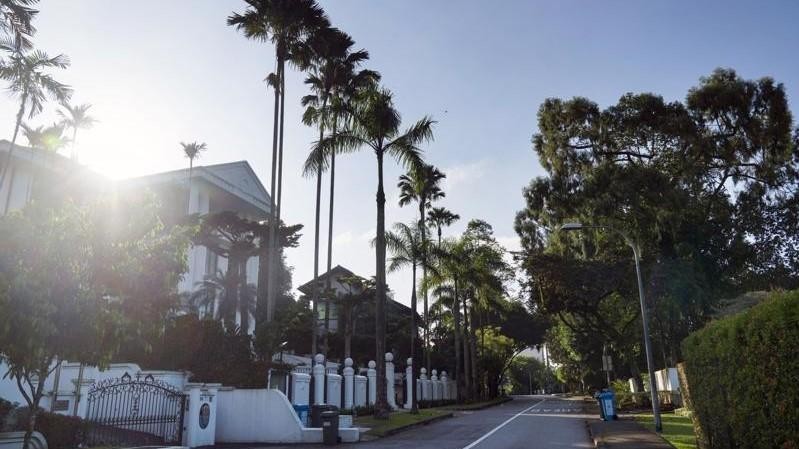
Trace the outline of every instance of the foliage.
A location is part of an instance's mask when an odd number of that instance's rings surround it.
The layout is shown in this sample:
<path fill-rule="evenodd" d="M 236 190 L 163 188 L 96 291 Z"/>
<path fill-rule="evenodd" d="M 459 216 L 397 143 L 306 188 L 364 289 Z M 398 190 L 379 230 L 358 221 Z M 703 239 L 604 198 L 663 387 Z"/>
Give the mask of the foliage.
<path fill-rule="evenodd" d="M 526 275 L 524 286 L 529 306 L 572 328 L 573 343 L 584 329 L 612 346 L 623 370 L 635 376 L 642 362 L 638 333 L 640 326 L 634 270 L 625 240 L 606 229 L 588 229 L 578 233 L 557 232 L 562 224 L 573 221 L 610 226 L 625 232 L 640 246 L 654 351 L 657 365 L 672 365 L 680 359 L 679 342 L 709 319 L 721 298 L 733 296 L 751 287 L 792 286 L 799 280 L 799 243 L 795 232 L 799 211 L 797 139 L 783 86 L 768 78 L 744 80 L 731 69 L 717 69 L 688 92 L 685 101 L 668 102 L 654 93 L 624 94 L 617 103 L 603 109 L 586 98 L 547 99 L 538 111 L 538 133 L 533 136 L 533 146 L 547 174 L 533 180 L 524 192 L 526 207 L 517 214 L 515 226 L 524 250 L 518 256 Z M 601 360 L 589 354 L 595 346 L 571 344 L 569 350 L 578 353 L 594 376 Z"/>
<path fill-rule="evenodd" d="M 84 440 L 84 436 L 87 429 L 87 423 L 79 417 L 70 416 L 38 410 L 36 421 L 35 430 L 43 434 L 47 442 L 48 448 L 57 449 L 73 449 L 81 446 Z M 16 426 L 15 430 L 19 431 L 26 430 L 26 425 L 28 421 L 29 409 L 25 407 L 15 409 L 16 419 Z"/>
<path fill-rule="evenodd" d="M 96 203 L 86 206 L 65 203 L 54 209 L 33 204 L 22 210 L 0 218 L 0 304 L 0 350 L 9 366 L 8 376 L 16 382 L 29 407 L 35 410 L 43 394 L 44 381 L 61 360 L 68 360 L 101 366 L 107 364 L 120 345 L 139 341 L 160 332 L 164 317 L 171 311 L 177 300 L 176 285 L 185 268 L 185 257 L 188 241 L 181 228 L 165 228 L 158 219 L 153 204 L 142 201 L 138 203 L 127 203 L 124 211 L 112 203 Z M 35 416 L 31 416 L 28 429 L 33 428 Z"/>
<path fill-rule="evenodd" d="M 700 447 L 725 448 L 791 448 L 799 446 L 799 390 L 795 381 L 799 375 L 799 291 L 773 293 L 771 298 L 746 312 L 712 322 L 701 330 L 690 335 L 683 343 L 686 376 L 690 389 L 695 417 L 706 440 L 700 442 Z"/>
<path fill-rule="evenodd" d="M 542 362 L 537 359 L 530 357 L 518 357 L 510 364 L 507 377 L 510 385 L 509 390 L 510 394 L 533 394 L 537 391 L 548 387 L 552 381 L 552 374 Z"/>

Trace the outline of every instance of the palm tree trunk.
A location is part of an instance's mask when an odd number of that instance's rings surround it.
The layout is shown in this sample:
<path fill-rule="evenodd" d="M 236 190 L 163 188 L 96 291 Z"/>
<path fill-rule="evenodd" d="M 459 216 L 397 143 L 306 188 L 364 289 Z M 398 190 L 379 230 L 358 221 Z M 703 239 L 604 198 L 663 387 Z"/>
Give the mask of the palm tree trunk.
<path fill-rule="evenodd" d="M 429 342 L 429 320 L 428 297 L 428 291 L 425 285 L 423 285 L 423 309 L 424 347 L 425 367 L 429 370 L 431 366 Z M 423 279 L 426 278 L 427 272 L 427 234 L 425 224 L 425 215 L 424 208 L 426 200 L 420 198 L 419 207 L 420 219 L 419 226 L 422 239 L 422 261 Z"/>
<path fill-rule="evenodd" d="M 417 304 L 416 285 L 416 264 L 412 263 L 412 280 L 411 307 L 411 324 L 410 357 L 413 362 L 411 365 L 411 374 L 410 379 L 405 379 L 411 386 L 411 408 L 410 413 L 414 414 L 418 414 L 417 395 L 416 389 L 413 384 L 415 377 L 415 372 L 414 368 L 415 364 L 415 343 L 417 336 L 416 313 Z"/>
<path fill-rule="evenodd" d="M 387 399 L 387 391 L 385 367 L 385 348 L 386 326 L 385 308 L 386 302 L 386 260 L 385 221 L 385 196 L 383 184 L 383 152 L 381 148 L 376 152 L 378 169 L 378 187 L 376 196 L 377 214 L 376 247 L 376 292 L 375 315 L 375 340 L 377 371 L 377 395 L 375 407 L 375 417 L 379 419 L 387 419 L 389 415 Z"/>
<path fill-rule="evenodd" d="M 476 332 L 474 319 L 474 310 L 470 310 L 471 322 L 471 332 L 470 341 L 472 381 L 472 398 L 478 398 L 479 388 L 479 376 L 477 368 Z"/>
<path fill-rule="evenodd" d="M 459 297 L 458 280 L 456 276 L 454 279 L 454 294 L 452 307 L 454 327 L 455 363 L 455 371 L 457 387 L 457 399 L 460 403 L 464 396 L 464 378 L 461 360 L 461 346 L 460 342 L 461 338 L 460 308 Z"/>
<path fill-rule="evenodd" d="M 1 190 L 4 182 L 12 160 L 12 156 L 15 146 L 16 141 L 24 113 L 24 106 L 27 100 L 27 91 L 22 96 L 20 106 L 16 116 L 16 121 L 14 131 L 5 162 L 0 173 L 0 188 Z M 12 187 L 11 183 L 9 182 L 9 193 L 8 198 L 4 207 L 4 214 L 8 212 L 11 191 Z"/>
<path fill-rule="evenodd" d="M 272 204 L 270 205 L 269 222 L 268 242 L 269 248 L 269 262 L 267 265 L 267 309 L 266 318 L 267 322 L 271 322 L 273 317 L 274 304 L 275 300 L 274 276 L 275 272 L 276 253 L 274 249 L 274 245 L 276 232 L 276 217 L 278 205 L 275 194 L 276 190 L 278 155 L 279 115 L 281 94 L 279 80 L 274 87 L 275 93 L 274 109 L 273 132 L 273 142 L 271 168 L 270 191 L 269 193 L 272 197 Z M 278 79 L 283 76 L 281 72 L 282 61 L 282 57 L 279 50 L 277 52 L 277 72 Z"/>
<path fill-rule="evenodd" d="M 316 282 L 319 276 L 319 261 L 320 239 L 320 225 L 321 203 L 322 181 L 322 167 L 321 162 L 317 167 L 316 197 L 315 206 L 314 248 L 314 281 L 312 297 L 313 304 L 312 337 L 312 342 L 311 353 L 313 357 L 317 352 L 318 328 L 318 315 L 319 287 Z M 319 142 L 324 138 L 324 121 L 320 119 L 319 130 Z M 326 104 L 326 98 L 323 102 L 323 109 Z M 325 315 L 327 318 L 327 306 Z M 325 334 L 327 329 L 325 327 Z"/>
<path fill-rule="evenodd" d="M 471 357 L 470 356 L 470 335 L 469 326 L 470 328 L 469 312 L 467 306 L 465 296 L 462 300 L 463 314 L 463 344 L 464 366 L 465 394 L 467 400 L 473 399 L 472 392 Z"/>
<path fill-rule="evenodd" d="M 191 212 L 191 200 L 192 186 L 193 164 L 193 158 L 190 158 L 190 164 L 188 184 L 187 210 L 187 214 L 188 216 Z"/>
<path fill-rule="evenodd" d="M 344 352 L 345 358 L 351 357 L 351 346 L 352 326 L 353 304 L 349 300 L 346 304 L 346 309 L 344 336 Z"/>

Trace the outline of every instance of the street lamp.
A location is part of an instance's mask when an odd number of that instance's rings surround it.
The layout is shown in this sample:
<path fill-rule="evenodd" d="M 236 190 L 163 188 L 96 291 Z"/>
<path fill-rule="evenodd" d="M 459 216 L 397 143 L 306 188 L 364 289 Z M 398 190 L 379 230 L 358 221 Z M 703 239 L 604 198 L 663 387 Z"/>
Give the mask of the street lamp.
<path fill-rule="evenodd" d="M 577 231 L 587 229 L 606 229 L 616 233 L 621 236 L 628 245 L 632 248 L 634 257 L 642 316 L 642 323 L 647 365 L 649 376 L 652 409 L 653 413 L 656 431 L 661 432 L 662 428 L 654 370 L 651 345 L 649 334 L 647 309 L 645 303 L 643 284 L 640 266 L 640 250 L 637 244 L 625 233 L 613 227 L 604 225 L 585 225 L 581 223 L 566 223 L 560 227 L 560 231 Z"/>

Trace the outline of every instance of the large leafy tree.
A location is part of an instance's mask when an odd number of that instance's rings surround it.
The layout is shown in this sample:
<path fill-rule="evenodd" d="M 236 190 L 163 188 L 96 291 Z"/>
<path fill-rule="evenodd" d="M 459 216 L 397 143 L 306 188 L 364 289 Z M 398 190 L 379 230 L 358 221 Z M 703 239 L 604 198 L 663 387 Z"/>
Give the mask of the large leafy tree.
<path fill-rule="evenodd" d="M 375 412 L 377 417 L 384 418 L 388 416 L 387 394 L 384 371 L 385 340 L 386 269 L 385 211 L 385 195 L 383 177 L 384 160 L 386 156 L 392 157 L 407 167 L 422 166 L 422 152 L 419 145 L 433 138 L 433 120 L 427 117 L 420 120 L 404 131 L 400 129 L 401 123 L 400 115 L 394 106 L 391 92 L 385 89 L 373 88 L 363 94 L 359 102 L 350 113 L 351 119 L 348 127 L 337 133 L 324 138 L 317 143 L 304 165 L 305 174 L 315 173 L 321 169 L 327 169 L 332 153 L 347 153 L 367 148 L 375 153 L 377 164 L 377 185 L 376 204 L 377 208 L 376 233 L 376 303 L 375 311 L 376 323 L 377 397 Z"/>
<path fill-rule="evenodd" d="M 653 330 L 666 355 L 664 359 L 678 359 L 679 342 L 692 330 L 702 325 L 720 298 L 754 286 L 793 286 L 799 274 L 797 236 L 786 228 L 796 222 L 799 169 L 796 140 L 783 86 L 769 78 L 745 81 L 730 69 L 718 69 L 689 91 L 684 101 L 668 102 L 656 94 L 627 94 L 605 109 L 585 98 L 545 100 L 538 111 L 539 131 L 533 138 L 533 146 L 547 175 L 533 180 L 524 192 L 526 207 L 517 215 L 516 228 L 522 242 L 526 271 L 530 275 L 529 301 L 536 306 L 555 297 L 540 294 L 540 282 L 547 282 L 534 270 L 542 252 L 565 256 L 547 276 L 570 269 L 570 253 L 611 266 L 615 261 L 629 259 L 629 250 L 617 235 L 599 230 L 577 234 L 554 233 L 566 220 L 611 225 L 631 235 L 642 247 L 649 307 L 654 311 Z M 574 293 L 583 287 L 571 281 L 566 289 Z M 632 269 L 628 264 L 623 270 L 632 278 Z M 635 299 L 635 293 L 628 293 L 626 300 Z M 570 317 L 580 311 L 568 309 Z"/>
<path fill-rule="evenodd" d="M 427 264 L 426 244 L 428 240 L 426 221 L 427 212 L 431 208 L 434 201 L 441 199 L 446 195 L 439 185 L 446 175 L 430 164 L 425 164 L 419 167 L 413 167 L 407 173 L 400 176 L 398 184 L 400 191 L 399 203 L 401 207 L 416 202 L 419 213 L 418 227 L 423 246 L 422 263 L 423 276 L 426 276 Z M 429 337 L 429 325 L 428 290 L 423 286 L 423 317 L 425 333 L 424 337 L 425 359 L 426 366 L 430 370 Z"/>
<path fill-rule="evenodd" d="M 0 48 L 13 51 L 7 60 L 0 62 L 0 78 L 8 83 L 7 89 L 10 95 L 19 101 L 19 108 L 16 115 L 16 119 L 10 147 L 0 172 L 0 187 L 4 183 L 11 161 L 16 142 L 23 118 L 27 112 L 28 118 L 32 118 L 41 112 L 45 101 L 49 98 L 63 103 L 70 98 L 72 91 L 68 86 L 55 80 L 47 71 L 51 69 L 63 69 L 69 66 L 69 59 L 63 55 L 52 57 L 41 51 L 35 50 L 24 52 L 3 43 Z"/>
<path fill-rule="evenodd" d="M 161 331 L 163 320 L 176 304 L 178 280 L 186 268 L 185 257 L 188 240 L 181 228 L 164 228 L 150 202 L 133 202 L 125 205 L 136 207 L 128 209 L 105 203 L 79 207 L 66 202 L 53 209 L 36 204 L 0 219 L 0 284 L 0 351 L 10 370 L 3 374 L 15 381 L 32 412 L 27 423 L 26 441 L 34 428 L 39 403 L 44 393 L 44 382 L 63 359 L 105 366 L 119 347 Z M 118 211 L 135 210 L 135 215 Z"/>
<path fill-rule="evenodd" d="M 285 76 L 286 62 L 292 61 L 295 51 L 304 39 L 330 26 L 329 21 L 321 8 L 315 0 L 245 0 L 248 6 L 243 13 L 234 13 L 228 17 L 227 23 L 242 32 L 247 38 L 263 42 L 269 41 L 274 45 L 275 53 L 276 72 L 267 78 L 275 93 L 273 121 L 273 140 L 270 189 L 273 201 L 270 211 L 270 232 L 269 239 L 272 243 L 271 247 L 276 249 L 277 227 L 280 222 L 280 204 L 282 189 L 283 120 L 285 90 Z M 268 256 L 268 284 L 266 304 L 267 312 L 267 321 L 271 321 L 273 313 L 276 293 L 274 262 L 279 256 L 275 249 Z"/>

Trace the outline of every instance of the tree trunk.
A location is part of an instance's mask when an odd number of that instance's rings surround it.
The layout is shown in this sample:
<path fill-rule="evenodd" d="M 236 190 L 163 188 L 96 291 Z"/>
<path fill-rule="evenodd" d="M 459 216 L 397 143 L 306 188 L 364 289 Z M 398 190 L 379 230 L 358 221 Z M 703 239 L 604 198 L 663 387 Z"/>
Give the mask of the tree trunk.
<path fill-rule="evenodd" d="M 474 312 L 473 309 L 470 313 L 472 321 L 472 328 L 470 340 L 470 347 L 471 353 L 470 357 L 472 366 L 471 365 L 472 379 L 472 394 L 473 398 L 478 398 L 480 391 L 480 377 L 477 368 L 477 353 L 476 334 L 474 319 Z"/>
<path fill-rule="evenodd" d="M 416 283 L 416 264 L 412 263 L 412 282 L 411 305 L 411 324 L 410 357 L 413 362 L 411 365 L 411 374 L 410 379 L 405 379 L 411 386 L 411 408 L 410 413 L 415 414 L 419 413 L 417 402 L 417 392 L 413 385 L 413 382 L 415 378 L 415 341 L 417 336 L 416 313 L 417 304 Z"/>
<path fill-rule="evenodd" d="M 377 395 L 375 407 L 375 417 L 379 419 L 387 419 L 389 415 L 385 367 L 385 352 L 386 324 L 385 310 L 386 300 L 386 260 L 385 221 L 385 196 L 383 184 L 383 149 L 376 151 L 378 170 L 378 187 L 376 196 L 377 214 L 376 245 L 376 291 L 375 314 L 375 340 L 377 371 Z"/>
<path fill-rule="evenodd" d="M 315 211 L 314 244 L 314 272 L 312 296 L 313 305 L 312 338 L 312 343 L 311 352 L 313 357 L 317 353 L 318 331 L 318 314 L 319 290 L 320 286 L 317 285 L 319 274 L 320 227 L 321 205 L 322 179 L 322 165 L 320 162 L 317 167 L 316 194 Z M 319 142 L 324 138 L 324 121 L 320 119 L 319 130 Z M 327 319 L 325 321 L 325 335 L 327 331 Z M 323 109 L 326 104 L 326 99 L 323 103 Z M 325 316 L 327 318 L 327 304 Z M 327 345 L 325 341 L 325 349 Z"/>
<path fill-rule="evenodd" d="M 425 366 L 429 371 L 431 368 L 431 358 L 429 344 L 429 320 L 428 297 L 428 291 L 425 284 L 423 286 L 423 309 L 424 349 Z M 423 279 L 425 279 L 427 275 L 427 234 L 425 224 L 425 213 L 424 208 L 426 200 L 420 198 L 419 207 L 420 218 L 419 225 L 422 241 L 422 261 Z"/>
<path fill-rule="evenodd" d="M 29 399 L 22 389 L 22 387 L 18 378 L 18 385 L 24 396 L 25 396 L 29 406 L 29 414 L 24 437 L 23 449 L 28 449 L 30 446 L 30 441 L 32 434 L 35 430 L 36 419 L 38 414 L 40 400 L 43 395 L 43 390 L 45 381 L 50 371 L 46 368 L 39 373 L 36 390 L 31 391 L 31 396 Z"/>
<path fill-rule="evenodd" d="M 351 357 L 351 347 L 352 325 L 353 305 L 350 299 L 346 305 L 345 311 L 346 309 L 344 336 L 344 350 L 345 358 Z"/>
<path fill-rule="evenodd" d="M 27 92 L 24 92 L 21 99 L 20 107 L 17 113 L 14 131 L 5 162 L 0 173 L 0 190 L 1 190 L 12 160 L 12 155 L 15 148 L 15 145 L 24 112 L 24 106 L 27 100 Z M 8 212 L 12 186 L 11 182 L 9 182 L 9 191 L 7 197 L 6 203 L 4 206 L 4 215 Z"/>
<path fill-rule="evenodd" d="M 464 376 L 462 368 L 461 344 L 460 305 L 458 295 L 458 280 L 456 276 L 454 279 L 454 294 L 452 308 L 453 313 L 454 331 L 455 359 L 455 370 L 457 389 L 457 399 L 459 402 L 463 400 L 464 396 Z"/>
<path fill-rule="evenodd" d="M 191 200 L 192 186 L 193 164 L 193 158 L 190 158 L 190 164 L 188 184 L 187 210 L 187 215 L 191 214 Z"/>
<path fill-rule="evenodd" d="M 473 399 L 472 391 L 473 393 L 471 367 L 470 335 L 469 324 L 470 326 L 469 312 L 466 303 L 465 295 L 462 300 L 463 314 L 463 337 L 462 342 L 463 346 L 464 368 L 465 396 L 468 401 Z"/>
<path fill-rule="evenodd" d="M 334 205 L 335 168 L 335 152 L 331 152 L 330 179 L 330 194 L 329 205 L 328 228 L 327 253 L 327 272 L 330 272 L 332 268 L 332 251 L 333 229 Z M 330 305 L 329 300 L 326 307 L 325 320 L 325 353 L 326 357 L 329 349 L 328 339 L 329 327 L 329 313 L 328 309 Z M 326 283 L 326 289 L 330 292 L 331 284 L 331 280 L 329 276 Z M 334 121 L 332 132 L 334 136 L 336 132 L 336 125 Z M 323 105 L 326 105 L 327 101 L 327 95 L 323 101 Z"/>
<path fill-rule="evenodd" d="M 276 253 L 274 249 L 274 245 L 277 225 L 277 210 L 278 206 L 277 199 L 275 195 L 276 190 L 278 155 L 279 115 L 280 105 L 280 101 L 282 94 L 280 90 L 280 79 L 274 87 L 275 93 L 274 111 L 273 132 L 273 142 L 271 168 L 270 189 L 271 200 L 269 218 L 269 229 L 268 236 L 269 258 L 267 278 L 267 309 L 266 318 L 267 322 L 272 322 L 273 316 L 276 290 L 274 287 Z M 282 78 L 281 68 L 282 66 L 282 58 L 280 49 L 278 47 L 277 54 L 277 74 L 278 78 Z"/>

